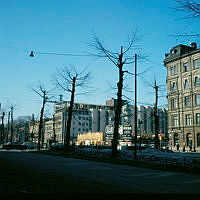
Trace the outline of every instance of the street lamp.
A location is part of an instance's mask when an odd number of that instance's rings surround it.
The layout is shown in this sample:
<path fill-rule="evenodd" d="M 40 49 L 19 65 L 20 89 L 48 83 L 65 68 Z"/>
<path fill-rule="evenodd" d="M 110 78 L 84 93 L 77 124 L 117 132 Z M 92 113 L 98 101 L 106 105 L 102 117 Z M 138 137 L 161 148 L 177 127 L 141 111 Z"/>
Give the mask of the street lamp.
<path fill-rule="evenodd" d="M 32 50 L 29 56 L 31 57 L 34 57 L 34 54 Z"/>

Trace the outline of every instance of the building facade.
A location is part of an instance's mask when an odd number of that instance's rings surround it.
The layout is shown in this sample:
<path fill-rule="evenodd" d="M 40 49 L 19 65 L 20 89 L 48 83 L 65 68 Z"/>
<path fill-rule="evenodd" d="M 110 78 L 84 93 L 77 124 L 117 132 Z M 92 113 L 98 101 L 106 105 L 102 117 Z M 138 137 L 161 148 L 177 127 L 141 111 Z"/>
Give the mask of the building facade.
<path fill-rule="evenodd" d="M 167 70 L 167 75 L 166 82 L 167 80 L 168 98 L 168 116 L 169 124 L 168 122 L 169 137 L 170 141 L 169 142 L 171 149 L 176 150 L 186 151 L 191 150 L 196 151 L 200 151 L 200 49 L 197 49 L 196 43 L 191 43 L 191 46 L 187 46 L 181 44 L 172 48 L 169 53 L 165 54 L 164 64 Z"/>
<path fill-rule="evenodd" d="M 141 136 L 154 135 L 155 131 L 154 119 L 153 115 L 154 109 L 152 106 L 143 106 L 139 105 L 138 107 L 137 105 L 137 117 L 138 121 L 137 126 L 138 124 L 137 131 L 139 136 Z M 133 105 L 125 104 L 127 105 L 123 105 L 122 110 L 121 124 L 124 125 L 131 125 L 132 131 L 133 135 L 134 134 L 135 128 L 135 108 Z M 168 129 L 167 110 L 165 109 L 158 109 L 159 121 L 159 132 L 165 135 L 169 134 L 168 133 Z"/>
<path fill-rule="evenodd" d="M 113 119 L 113 117 L 114 107 L 109 105 L 101 105 L 82 103 L 74 103 L 71 125 L 71 139 L 74 140 L 77 138 L 78 134 L 81 134 L 91 132 L 105 132 L 105 126 L 110 123 L 108 121 Z M 56 137 L 56 141 L 60 142 L 64 142 L 65 133 L 66 129 L 69 103 L 68 101 L 61 101 L 63 102 L 56 103 L 54 107 L 55 131 Z"/>

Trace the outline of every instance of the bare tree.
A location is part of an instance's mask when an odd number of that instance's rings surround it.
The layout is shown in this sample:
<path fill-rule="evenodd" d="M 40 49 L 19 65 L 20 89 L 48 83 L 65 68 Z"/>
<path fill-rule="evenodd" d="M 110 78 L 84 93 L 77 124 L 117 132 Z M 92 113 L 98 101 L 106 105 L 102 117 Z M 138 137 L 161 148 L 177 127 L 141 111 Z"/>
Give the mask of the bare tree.
<path fill-rule="evenodd" d="M 174 0 L 176 1 L 178 5 L 176 9 L 182 11 L 187 14 L 186 17 L 189 18 L 193 18 L 198 17 L 196 18 L 200 17 L 200 1 L 198 0 Z"/>
<path fill-rule="evenodd" d="M 7 136 L 5 136 L 11 140 L 9 141 L 12 142 L 13 142 L 14 136 L 15 138 L 14 131 L 14 115 L 13 117 L 14 113 L 14 110 L 18 109 L 17 108 L 17 104 L 12 102 L 9 101 L 11 100 L 7 100 L 6 104 L 8 105 L 6 107 L 8 108 L 5 110 L 10 110 L 8 114 L 10 118 L 9 124 L 7 125 L 8 127 Z M 10 138 L 9 137 L 9 127 L 10 129 Z"/>
<path fill-rule="evenodd" d="M 90 93 L 92 91 L 90 90 L 89 89 L 89 82 L 91 78 L 91 72 L 86 72 L 86 68 L 84 69 L 80 72 L 77 71 L 75 67 L 71 65 L 71 66 L 60 68 L 62 69 L 58 69 L 57 73 L 54 77 L 54 80 L 56 84 L 56 86 L 65 91 L 71 93 L 70 102 L 70 104 L 68 108 L 67 125 L 66 127 L 64 139 L 64 145 L 66 149 L 67 152 L 71 151 L 70 150 L 70 133 L 72 117 L 73 108 L 75 97 L 75 95 L 85 95 Z M 77 89 L 84 89 L 84 91 L 76 94 Z"/>
<path fill-rule="evenodd" d="M 182 19 L 195 19 L 200 18 L 200 1 L 198 0 L 173 0 L 175 1 L 177 6 L 175 7 L 175 11 L 179 11 L 183 13 L 185 17 Z M 198 38 L 200 35 L 200 33 L 180 33 L 176 34 L 171 34 L 169 35 L 173 37 L 184 38 L 189 38 L 187 39 Z"/>
<path fill-rule="evenodd" d="M 42 140 L 42 145 L 43 143 L 43 136 L 42 138 L 43 134 L 42 136 L 43 126 L 43 117 L 44 113 L 45 105 L 48 101 L 48 100 L 52 98 L 53 96 L 50 97 L 46 95 L 50 95 L 50 92 L 53 90 L 49 91 L 47 91 L 41 84 L 38 86 L 35 87 L 37 88 L 31 88 L 32 90 L 42 98 L 42 107 L 40 113 L 39 129 L 38 130 L 38 144 L 37 149 L 40 150 L 41 146 L 41 138 Z"/>
<path fill-rule="evenodd" d="M 118 153 L 117 147 L 118 145 L 119 133 L 118 131 L 120 123 L 121 112 L 123 103 L 122 98 L 124 74 L 128 70 L 123 70 L 124 66 L 124 65 L 133 63 L 134 61 L 134 56 L 132 55 L 128 55 L 131 51 L 135 50 L 136 46 L 135 44 L 136 38 L 136 32 L 135 32 L 132 37 L 128 37 L 128 44 L 126 48 L 123 48 L 123 46 L 121 46 L 120 52 L 114 52 L 107 49 L 104 46 L 97 36 L 94 36 L 93 39 L 92 43 L 88 44 L 95 50 L 95 53 L 92 53 L 92 55 L 100 58 L 105 58 L 109 60 L 118 68 L 119 74 L 119 80 L 117 84 L 117 104 L 115 108 L 115 112 L 114 129 L 112 144 L 112 158 L 117 157 Z"/>

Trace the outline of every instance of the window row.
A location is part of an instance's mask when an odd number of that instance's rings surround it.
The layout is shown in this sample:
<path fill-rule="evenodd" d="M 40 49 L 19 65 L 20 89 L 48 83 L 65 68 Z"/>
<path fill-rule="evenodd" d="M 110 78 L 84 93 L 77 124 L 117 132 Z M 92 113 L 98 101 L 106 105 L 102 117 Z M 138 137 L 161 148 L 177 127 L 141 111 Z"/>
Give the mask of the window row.
<path fill-rule="evenodd" d="M 91 120 L 91 117 L 87 117 L 79 116 L 78 119 L 81 120 L 81 119 L 84 120 Z"/>
<path fill-rule="evenodd" d="M 85 128 L 87 129 L 83 128 L 84 129 L 78 128 L 79 133 L 80 132 L 82 131 L 83 132 L 87 132 L 92 130 L 87 128 Z"/>
<path fill-rule="evenodd" d="M 174 92 L 178 90 L 177 83 L 176 81 L 172 81 L 170 84 L 170 89 L 173 93 Z M 186 89 L 190 88 L 191 85 L 188 79 L 184 79 L 183 84 L 183 88 Z M 200 76 L 195 76 L 194 79 L 194 86 L 196 87 L 200 86 Z"/>
<path fill-rule="evenodd" d="M 191 96 L 189 95 L 187 96 L 185 96 L 183 100 L 183 105 L 186 107 L 190 107 L 192 102 L 191 101 Z M 170 102 L 171 108 L 172 110 L 178 108 L 178 102 L 177 98 L 171 98 Z M 200 105 L 200 94 L 194 94 L 194 106 L 196 106 Z"/>
<path fill-rule="evenodd" d="M 190 114 L 186 114 L 184 120 L 184 125 L 187 126 L 191 126 L 192 124 L 192 115 Z M 171 118 L 171 125 L 174 127 L 178 127 L 179 125 L 178 115 L 172 115 Z M 196 113 L 195 118 L 195 125 L 200 125 L 200 113 Z"/>
<path fill-rule="evenodd" d="M 174 65 L 168 68 L 169 72 L 168 74 L 170 75 L 174 75 L 178 74 L 178 69 L 177 65 Z M 191 69 L 189 63 L 190 62 L 187 62 L 183 63 L 181 67 L 182 69 L 179 71 L 183 72 L 187 72 Z M 198 58 L 199 59 L 195 59 L 191 62 L 193 62 L 193 69 L 199 69 L 200 67 L 200 59 Z"/>

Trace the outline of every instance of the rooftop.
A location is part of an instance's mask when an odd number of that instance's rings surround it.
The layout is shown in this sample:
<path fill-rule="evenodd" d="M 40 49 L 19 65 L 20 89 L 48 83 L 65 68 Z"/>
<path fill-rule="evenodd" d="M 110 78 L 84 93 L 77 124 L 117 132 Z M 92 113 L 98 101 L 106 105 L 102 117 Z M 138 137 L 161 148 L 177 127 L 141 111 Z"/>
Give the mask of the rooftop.
<path fill-rule="evenodd" d="M 192 46 L 188 46 L 186 45 L 180 44 L 174 47 L 170 50 L 170 52 L 165 54 L 164 64 L 166 65 L 168 63 L 173 62 L 181 58 L 183 58 L 189 55 L 196 54 L 194 53 L 200 52 L 200 49 L 197 49 L 197 44 L 193 42 L 189 44 Z"/>

